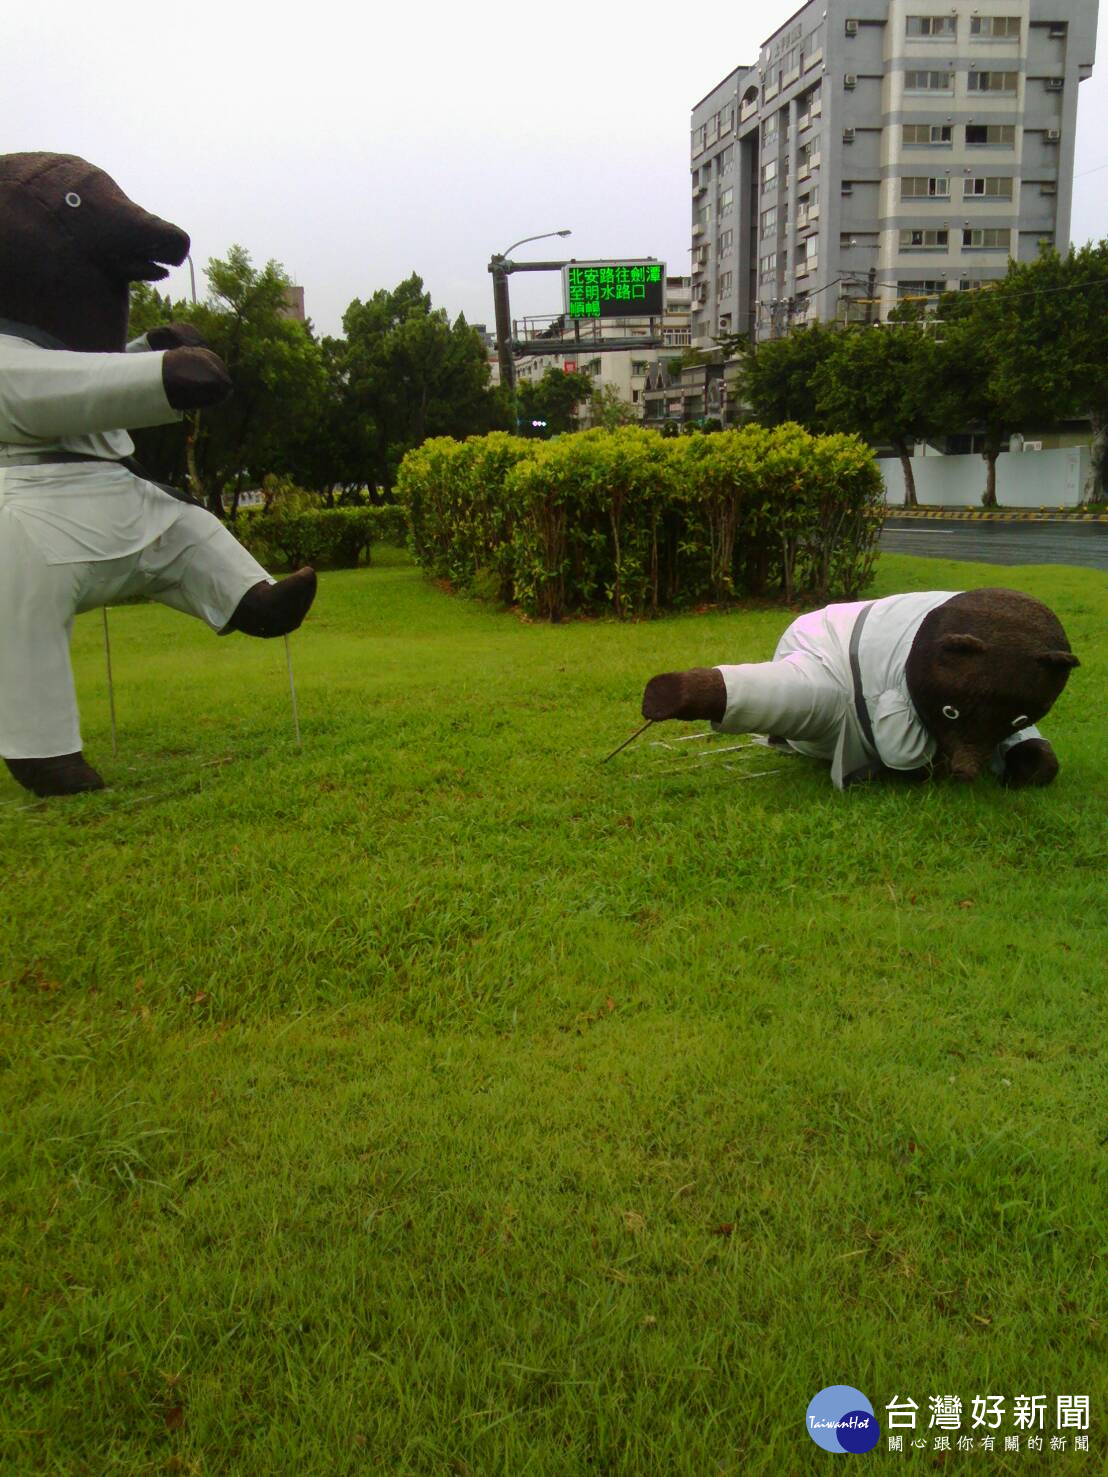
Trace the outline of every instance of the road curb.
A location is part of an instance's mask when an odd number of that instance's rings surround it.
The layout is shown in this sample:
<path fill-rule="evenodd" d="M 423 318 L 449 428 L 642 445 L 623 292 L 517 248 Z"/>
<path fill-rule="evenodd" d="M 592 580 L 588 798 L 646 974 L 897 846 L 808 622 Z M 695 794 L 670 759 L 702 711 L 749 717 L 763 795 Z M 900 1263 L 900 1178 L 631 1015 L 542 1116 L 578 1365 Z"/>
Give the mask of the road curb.
<path fill-rule="evenodd" d="M 1095 523 L 1108 524 L 1108 513 L 1085 513 L 1063 509 L 1019 510 L 990 510 L 898 508 L 886 505 L 884 517 L 886 521 L 892 519 L 994 522 L 1044 522 L 1067 523 Z"/>

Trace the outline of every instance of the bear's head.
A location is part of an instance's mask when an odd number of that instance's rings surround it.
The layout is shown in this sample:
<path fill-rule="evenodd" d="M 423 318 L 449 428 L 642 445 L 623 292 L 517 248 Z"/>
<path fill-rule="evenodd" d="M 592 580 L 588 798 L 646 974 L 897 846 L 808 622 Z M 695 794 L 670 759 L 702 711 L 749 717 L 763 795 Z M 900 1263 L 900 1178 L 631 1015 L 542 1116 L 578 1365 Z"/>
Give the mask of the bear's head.
<path fill-rule="evenodd" d="M 1031 597 L 1007 589 L 984 589 L 958 594 L 928 613 L 917 632 L 905 667 L 909 693 L 923 723 L 937 742 L 939 753 L 953 776 L 967 781 L 976 778 L 1002 740 L 1042 719 L 1065 687 L 1070 670 L 1078 665 L 1060 622 L 1045 605 Z"/>
<path fill-rule="evenodd" d="M 73 350 L 117 352 L 125 347 L 131 281 L 158 281 L 168 274 L 163 264 L 180 265 L 190 250 L 187 233 L 135 205 L 106 173 L 76 156 L 45 153 L 0 154 L 0 316 L 44 330 Z"/>

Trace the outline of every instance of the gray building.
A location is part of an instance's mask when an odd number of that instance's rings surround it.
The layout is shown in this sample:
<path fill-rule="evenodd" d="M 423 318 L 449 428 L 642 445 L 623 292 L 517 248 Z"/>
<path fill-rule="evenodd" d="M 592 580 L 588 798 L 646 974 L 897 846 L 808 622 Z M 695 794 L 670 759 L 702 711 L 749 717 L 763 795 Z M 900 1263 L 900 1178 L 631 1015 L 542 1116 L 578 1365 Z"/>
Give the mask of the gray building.
<path fill-rule="evenodd" d="M 738 67 L 693 109 L 691 138 L 693 343 L 704 347 L 727 333 L 769 337 L 814 319 L 862 321 L 884 316 L 899 298 L 925 298 L 1002 277 L 1009 258 L 1031 260 L 1044 240 L 1068 250 L 1078 83 L 1091 74 L 1096 42 L 1097 0 L 961 0 L 943 5 L 922 0 L 811 0 L 767 39 L 755 64 Z"/>

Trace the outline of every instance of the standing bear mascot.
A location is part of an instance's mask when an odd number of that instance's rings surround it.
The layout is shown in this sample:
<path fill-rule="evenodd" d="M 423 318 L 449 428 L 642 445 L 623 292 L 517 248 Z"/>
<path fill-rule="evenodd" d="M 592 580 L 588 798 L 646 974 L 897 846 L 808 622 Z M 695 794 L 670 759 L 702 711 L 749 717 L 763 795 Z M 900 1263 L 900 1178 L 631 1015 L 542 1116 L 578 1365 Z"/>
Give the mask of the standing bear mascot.
<path fill-rule="evenodd" d="M 838 788 L 891 771 L 923 776 L 935 770 L 969 782 L 988 767 L 1009 787 L 1050 784 L 1060 769 L 1054 751 L 1035 726 L 1056 701 L 1078 661 L 1056 616 L 1037 599 L 1007 589 L 983 589 L 964 593 L 928 592 L 898 595 L 874 601 L 832 605 L 797 619 L 783 634 L 772 661 L 658 674 L 646 684 L 642 713 L 648 720 L 707 719 L 723 733 L 762 732 L 777 746 L 830 762 L 832 781 Z"/>
<path fill-rule="evenodd" d="M 206 621 L 216 631 L 271 637 L 288 634 L 302 623 L 316 592 L 316 575 L 307 567 L 276 583 L 219 521 L 182 492 L 149 481 L 131 459 L 134 445 L 124 429 L 160 425 L 223 401 L 232 389 L 225 367 L 189 324 L 169 324 L 127 344 L 130 282 L 160 280 L 184 261 L 191 243 L 183 230 L 137 207 L 103 171 L 74 156 L 43 153 L 0 154 L 0 753 L 17 782 L 41 797 L 101 789 L 103 780 L 83 758 L 69 644 L 74 615 L 128 596 L 143 595 Z"/>

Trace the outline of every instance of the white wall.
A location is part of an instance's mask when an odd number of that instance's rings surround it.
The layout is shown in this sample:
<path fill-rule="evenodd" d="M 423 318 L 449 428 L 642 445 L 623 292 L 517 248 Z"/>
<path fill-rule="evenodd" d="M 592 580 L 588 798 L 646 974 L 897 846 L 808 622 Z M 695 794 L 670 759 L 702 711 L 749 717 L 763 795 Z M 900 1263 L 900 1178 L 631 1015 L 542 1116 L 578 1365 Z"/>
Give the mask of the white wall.
<path fill-rule="evenodd" d="M 1086 445 L 1035 452 L 1001 453 L 996 462 L 996 489 L 998 505 L 1011 508 L 1070 507 L 1078 505 L 1084 483 L 1090 469 L 1090 448 Z M 987 476 L 986 462 L 979 454 L 915 457 L 912 461 L 918 503 L 922 507 L 981 507 Z M 901 462 L 896 458 L 879 458 L 878 465 L 885 481 L 887 503 L 894 508 L 904 504 L 904 482 Z"/>

